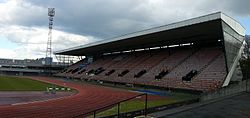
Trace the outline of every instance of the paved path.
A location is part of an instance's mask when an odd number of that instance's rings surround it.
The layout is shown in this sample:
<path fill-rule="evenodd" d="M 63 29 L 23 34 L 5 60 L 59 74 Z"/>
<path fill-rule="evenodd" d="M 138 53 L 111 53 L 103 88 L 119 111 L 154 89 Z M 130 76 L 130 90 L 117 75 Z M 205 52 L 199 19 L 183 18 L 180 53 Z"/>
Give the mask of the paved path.
<path fill-rule="evenodd" d="M 190 109 L 185 110 L 180 112 L 176 112 L 165 116 L 160 118 L 250 118 L 250 93 L 244 93 L 239 95 L 224 99 L 214 102 L 208 104 L 200 105 L 196 106 L 198 107 L 191 107 L 190 105 Z M 166 113 L 168 112 L 167 110 Z"/>

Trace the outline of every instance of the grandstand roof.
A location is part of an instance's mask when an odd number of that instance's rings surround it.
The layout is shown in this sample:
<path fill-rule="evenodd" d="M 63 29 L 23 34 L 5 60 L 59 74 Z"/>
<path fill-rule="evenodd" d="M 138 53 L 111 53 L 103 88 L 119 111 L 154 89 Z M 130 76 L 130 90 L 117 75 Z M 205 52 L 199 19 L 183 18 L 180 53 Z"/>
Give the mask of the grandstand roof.
<path fill-rule="evenodd" d="M 83 45 L 54 52 L 55 54 L 60 55 L 71 55 L 76 56 L 91 55 L 100 53 L 104 53 L 122 51 L 152 47 L 171 45 L 187 43 L 198 42 L 209 42 L 216 41 L 221 38 L 223 34 L 221 30 L 221 21 L 223 21 L 231 27 L 238 33 L 243 36 L 245 35 L 245 30 L 243 26 L 235 20 L 221 12 L 211 14 L 207 15 L 182 21 L 162 26 L 127 34 L 117 37 L 96 42 Z"/>

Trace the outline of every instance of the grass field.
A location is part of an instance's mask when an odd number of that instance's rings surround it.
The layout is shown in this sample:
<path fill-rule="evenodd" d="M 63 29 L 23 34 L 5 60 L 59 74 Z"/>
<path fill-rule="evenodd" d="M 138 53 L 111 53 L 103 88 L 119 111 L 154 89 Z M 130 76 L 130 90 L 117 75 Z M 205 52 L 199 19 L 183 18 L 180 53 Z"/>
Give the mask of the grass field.
<path fill-rule="evenodd" d="M 164 105 L 166 105 L 180 102 L 197 98 L 198 96 L 193 94 L 183 93 L 172 93 L 171 96 L 169 96 L 159 100 L 154 100 L 148 101 L 148 108 L 153 107 Z M 127 101 L 120 104 L 120 113 L 122 113 L 144 109 L 145 105 L 145 102 L 142 100 L 130 100 L 132 101 Z M 108 116 L 117 114 L 117 106 L 115 106 L 111 108 L 97 114 L 98 117 Z M 89 118 L 93 117 L 94 116 L 90 116 Z"/>
<path fill-rule="evenodd" d="M 0 91 L 46 91 L 47 87 L 52 87 L 53 85 L 51 84 L 38 81 L 26 78 L 19 77 L 5 76 L 0 76 Z M 58 86 L 57 86 L 57 87 L 61 88 Z"/>

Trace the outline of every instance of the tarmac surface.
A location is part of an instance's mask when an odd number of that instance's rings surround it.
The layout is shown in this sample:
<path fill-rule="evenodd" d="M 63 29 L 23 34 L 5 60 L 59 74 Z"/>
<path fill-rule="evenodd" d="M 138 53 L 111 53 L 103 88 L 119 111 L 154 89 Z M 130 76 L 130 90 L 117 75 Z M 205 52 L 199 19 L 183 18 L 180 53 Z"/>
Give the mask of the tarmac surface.
<path fill-rule="evenodd" d="M 212 102 L 211 102 L 207 104 L 197 103 L 200 105 L 194 104 L 196 105 L 187 106 L 185 107 L 189 107 L 187 109 L 183 108 L 179 108 L 180 111 L 178 113 L 178 109 L 175 109 L 175 112 L 171 111 L 165 111 L 165 116 L 159 118 L 250 118 L 250 93 L 243 93 L 232 97 Z M 164 114 L 164 112 L 159 113 L 162 114 Z"/>

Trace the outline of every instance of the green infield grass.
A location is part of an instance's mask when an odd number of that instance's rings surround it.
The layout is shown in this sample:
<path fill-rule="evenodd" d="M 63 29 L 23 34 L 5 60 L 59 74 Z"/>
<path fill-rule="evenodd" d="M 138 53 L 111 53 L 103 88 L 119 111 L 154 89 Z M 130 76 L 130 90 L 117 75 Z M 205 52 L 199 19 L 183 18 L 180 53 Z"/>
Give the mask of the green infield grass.
<path fill-rule="evenodd" d="M 7 76 L 0 76 L 0 91 L 47 91 L 47 87 L 48 88 L 56 87 L 60 89 L 57 89 L 60 91 L 62 87 L 61 86 L 57 86 L 52 84 L 43 82 L 30 79 L 21 77 Z"/>

